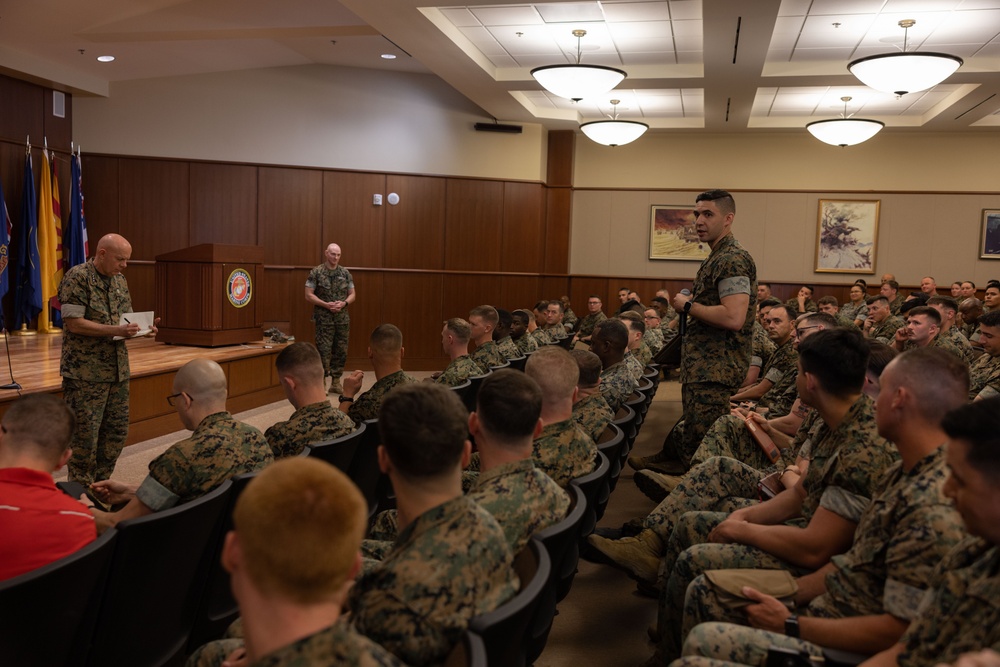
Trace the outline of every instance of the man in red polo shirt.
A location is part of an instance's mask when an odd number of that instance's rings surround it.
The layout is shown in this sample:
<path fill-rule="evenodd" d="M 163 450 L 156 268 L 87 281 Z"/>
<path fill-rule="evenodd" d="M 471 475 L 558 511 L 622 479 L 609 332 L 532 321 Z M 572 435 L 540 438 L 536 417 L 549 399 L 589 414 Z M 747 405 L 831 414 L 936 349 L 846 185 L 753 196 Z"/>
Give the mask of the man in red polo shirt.
<path fill-rule="evenodd" d="M 74 426 L 74 418 L 64 402 L 52 395 L 40 394 L 25 397 L 12 404 L 0 421 L 0 536 L 0 581 L 31 571 L 71 554 L 97 538 L 94 517 L 82 504 L 57 489 L 50 473 L 64 466 L 72 453 L 69 445 Z"/>

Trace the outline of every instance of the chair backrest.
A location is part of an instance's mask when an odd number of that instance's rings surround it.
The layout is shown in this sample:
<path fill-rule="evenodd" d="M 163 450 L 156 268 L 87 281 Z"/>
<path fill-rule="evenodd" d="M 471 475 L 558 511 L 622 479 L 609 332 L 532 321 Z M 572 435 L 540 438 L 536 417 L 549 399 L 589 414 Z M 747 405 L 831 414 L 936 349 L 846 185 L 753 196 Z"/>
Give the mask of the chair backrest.
<path fill-rule="evenodd" d="M 250 481 L 260 474 L 260 470 L 239 475 L 231 479 L 232 484 L 217 532 L 212 537 L 206 554 L 209 570 L 203 596 L 196 611 L 194 623 L 188 645 L 188 652 L 192 652 L 207 642 L 221 637 L 225 630 L 239 615 L 238 605 L 232 595 L 229 572 L 221 565 L 221 555 L 226 535 L 233 527 L 233 513 L 237 500 Z M 307 447 L 300 456 L 309 452 Z"/>
<path fill-rule="evenodd" d="M 488 667 L 488 662 L 486 648 L 482 637 L 470 631 L 466 631 L 461 640 L 453 649 L 444 662 L 443 667 Z"/>
<path fill-rule="evenodd" d="M 470 387 L 461 395 L 465 406 L 470 413 L 476 410 L 476 399 L 479 388 L 485 378 L 489 376 L 489 373 L 481 375 L 469 377 Z"/>
<path fill-rule="evenodd" d="M 574 345 L 574 337 L 571 335 L 567 335 L 567 336 L 557 341 L 560 346 L 567 350 L 572 350 Z"/>
<path fill-rule="evenodd" d="M 523 371 L 528 358 L 526 354 L 522 356 L 509 359 L 508 362 L 511 368 L 516 370 Z"/>
<path fill-rule="evenodd" d="M 618 411 L 611 423 L 615 424 L 621 428 L 625 434 L 625 454 L 631 448 L 637 435 L 637 428 L 635 425 L 637 414 L 631 406 L 623 405 Z"/>
<path fill-rule="evenodd" d="M 549 582 L 536 609 L 529 629 L 527 658 L 529 664 L 534 662 L 545 647 L 556 611 L 556 606 L 568 593 L 576 573 L 579 559 L 579 548 L 580 526 L 587 509 L 585 496 L 579 487 L 571 485 L 567 490 L 571 499 L 570 507 L 566 516 L 561 521 L 538 532 L 533 536 L 545 547 L 551 562 Z"/>
<path fill-rule="evenodd" d="M 380 443 L 380 435 L 378 429 L 378 419 L 363 421 L 366 428 L 350 467 L 348 475 L 357 486 L 367 501 L 370 513 L 377 511 L 378 501 L 380 493 L 388 483 L 388 478 L 384 476 L 379 468 L 377 456 L 377 449 Z"/>
<path fill-rule="evenodd" d="M 547 551 L 538 540 L 532 539 L 522 551 L 515 556 L 514 567 L 520 579 L 520 588 L 517 594 L 495 610 L 472 618 L 468 629 L 482 638 L 486 648 L 488 664 L 509 667 L 522 667 L 527 664 L 527 633 L 531 619 L 549 580 L 551 565 Z"/>
<path fill-rule="evenodd" d="M 645 395 L 635 390 L 624 403 L 636 411 L 637 415 L 635 424 L 637 431 L 641 426 L 644 420 L 645 410 L 647 406 Z"/>
<path fill-rule="evenodd" d="M 581 539 L 591 535 L 597 523 L 597 505 L 603 495 L 608 494 L 608 475 L 610 471 L 610 463 L 607 458 L 602 452 L 598 451 L 595 460 L 595 468 L 591 473 L 572 480 L 571 484 L 578 487 L 583 493 L 587 502 L 587 511 L 581 524 Z"/>
<path fill-rule="evenodd" d="M 0 583 L 0 664 L 22 667 L 47 667 L 53 665 L 79 666 L 85 663 L 87 651 L 92 639 L 97 619 L 94 610 L 98 608 L 103 595 L 118 534 L 116 530 L 110 529 L 82 549 L 49 564 Z"/>
<path fill-rule="evenodd" d="M 604 453 L 608 459 L 611 467 L 609 474 L 609 478 L 610 490 L 613 491 L 622 470 L 622 452 L 625 446 L 625 440 L 624 431 L 614 423 L 610 423 L 600 437 L 597 443 L 598 450 Z"/>
<path fill-rule="evenodd" d="M 233 483 L 228 480 L 214 490 L 200 498 L 171 509 L 118 523 L 119 534 L 103 602 L 99 611 L 96 632 L 88 663 L 95 666 L 128 665 L 135 667 L 161 665 L 175 658 L 187 646 L 197 606 L 201 599 L 207 574 L 211 537 L 217 532 Z"/>
<path fill-rule="evenodd" d="M 310 444 L 307 448 L 309 452 L 308 456 L 322 460 L 334 466 L 345 474 L 350 474 L 350 468 L 358 448 L 364 437 L 367 427 L 365 423 L 361 423 L 358 428 L 350 433 L 334 439 Z"/>
<path fill-rule="evenodd" d="M 449 387 L 452 391 L 456 392 L 461 399 L 463 397 L 465 392 L 471 388 L 471 381 L 467 379 L 460 384 Z M 464 403 L 464 397 L 463 399 L 463 405 Z"/>
<path fill-rule="evenodd" d="M 491 373 L 500 370 L 505 369 L 511 366 L 509 359 L 502 364 L 494 366 L 490 366 Z"/>
<path fill-rule="evenodd" d="M 643 376 L 651 381 L 653 385 L 652 392 L 654 396 L 660 383 L 660 365 L 651 362 L 644 367 L 643 372 Z"/>

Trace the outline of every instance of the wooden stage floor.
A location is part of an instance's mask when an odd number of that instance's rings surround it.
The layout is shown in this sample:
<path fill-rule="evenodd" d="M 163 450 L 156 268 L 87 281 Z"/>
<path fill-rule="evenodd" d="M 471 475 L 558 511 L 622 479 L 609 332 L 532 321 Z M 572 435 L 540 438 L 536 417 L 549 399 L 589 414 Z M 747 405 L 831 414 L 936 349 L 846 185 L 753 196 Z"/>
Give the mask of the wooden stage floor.
<path fill-rule="evenodd" d="M 213 359 L 223 367 L 229 382 L 228 406 L 231 412 L 240 412 L 285 398 L 274 369 L 274 358 L 285 345 L 260 342 L 214 348 L 207 348 L 164 344 L 148 338 L 127 341 L 131 372 L 130 395 L 130 427 L 127 445 L 183 429 L 183 425 L 165 398 L 172 393 L 173 374 L 186 362 L 201 357 Z M 7 340 L 14 380 L 22 386 L 22 390 L 0 390 L 0 416 L 19 395 L 43 392 L 61 395 L 61 378 L 59 368 L 62 340 L 62 334 L 42 334 L 31 336 L 16 336 L 8 333 Z M 10 375 L 5 358 L 0 360 L 0 385 L 8 383 Z"/>

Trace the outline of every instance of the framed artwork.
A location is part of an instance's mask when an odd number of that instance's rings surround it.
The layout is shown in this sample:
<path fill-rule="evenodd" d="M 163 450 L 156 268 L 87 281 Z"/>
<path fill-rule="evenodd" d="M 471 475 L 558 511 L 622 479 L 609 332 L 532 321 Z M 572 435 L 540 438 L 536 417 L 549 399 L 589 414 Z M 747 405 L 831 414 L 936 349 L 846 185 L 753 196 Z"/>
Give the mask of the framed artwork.
<path fill-rule="evenodd" d="M 880 200 L 821 200 L 819 202 L 815 272 L 875 274 Z"/>
<path fill-rule="evenodd" d="M 980 247 L 980 258 L 985 259 L 1000 259 L 1000 209 L 984 209 L 982 213 L 982 227 Z"/>
<path fill-rule="evenodd" d="M 710 251 L 709 243 L 699 242 L 695 229 L 695 211 L 691 206 L 669 205 L 651 205 L 649 240 L 649 258 L 659 260 L 677 260 L 702 261 L 707 257 Z"/>

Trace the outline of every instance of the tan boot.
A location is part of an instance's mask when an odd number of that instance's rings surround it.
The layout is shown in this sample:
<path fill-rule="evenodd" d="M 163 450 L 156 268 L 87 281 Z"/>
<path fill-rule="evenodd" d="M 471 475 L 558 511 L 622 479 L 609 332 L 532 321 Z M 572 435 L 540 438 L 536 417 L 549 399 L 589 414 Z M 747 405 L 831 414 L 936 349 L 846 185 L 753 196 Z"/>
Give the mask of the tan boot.
<path fill-rule="evenodd" d="M 662 452 L 653 455 L 644 457 L 636 456 L 629 456 L 627 462 L 630 467 L 637 471 L 644 470 L 651 470 L 662 473 L 671 475 L 682 474 L 686 471 L 686 466 L 680 461 L 672 457 L 661 451 Z"/>
<path fill-rule="evenodd" d="M 588 537 L 588 543 L 608 558 L 617 566 L 623 569 L 635 578 L 655 585 L 665 545 L 659 535 L 648 529 L 633 537 L 628 537 L 617 540 L 610 540 L 593 534 Z"/>
<path fill-rule="evenodd" d="M 333 376 L 331 379 L 330 389 L 329 387 L 328 393 L 333 394 L 340 394 L 344 391 L 341 382 L 341 376 Z"/>
<path fill-rule="evenodd" d="M 646 469 L 636 472 L 633 477 L 635 483 L 639 490 L 654 502 L 659 503 L 663 501 L 673 490 L 680 482 L 684 478 L 677 476 L 666 475 Z"/>

